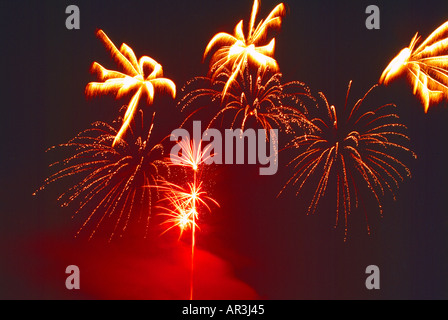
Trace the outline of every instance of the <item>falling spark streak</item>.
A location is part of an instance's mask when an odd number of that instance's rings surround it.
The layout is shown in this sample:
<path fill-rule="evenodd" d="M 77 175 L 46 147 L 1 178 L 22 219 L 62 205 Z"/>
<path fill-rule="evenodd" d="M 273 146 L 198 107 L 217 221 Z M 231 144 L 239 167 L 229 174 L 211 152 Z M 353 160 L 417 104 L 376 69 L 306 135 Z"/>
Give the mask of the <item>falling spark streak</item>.
<path fill-rule="evenodd" d="M 233 35 L 223 32 L 218 33 L 211 39 L 206 48 L 204 54 L 204 59 L 217 45 L 221 46 L 212 56 L 210 64 L 210 70 L 213 75 L 217 75 L 226 67 L 230 69 L 232 73 L 225 84 L 223 91 L 223 99 L 230 85 L 235 79 L 239 71 L 244 68 L 246 63 L 250 60 L 258 66 L 269 67 L 274 70 L 278 70 L 278 66 L 276 61 L 273 57 L 275 49 L 275 37 L 266 45 L 260 45 L 265 39 L 270 28 L 280 28 L 282 19 L 285 13 L 285 7 L 283 3 L 276 6 L 271 12 L 265 20 L 261 20 L 255 28 L 255 20 L 258 12 L 259 4 L 259 0 L 254 0 L 248 29 L 247 36 L 243 33 L 243 19 L 236 26 Z"/>
<path fill-rule="evenodd" d="M 405 177 L 411 177 L 410 170 L 403 162 L 394 157 L 394 154 L 416 155 L 401 143 L 410 140 L 405 132 L 406 128 L 403 124 L 397 123 L 398 116 L 389 110 L 396 107 L 392 104 L 383 105 L 375 109 L 364 112 L 360 110 L 365 99 L 375 86 L 370 89 L 354 106 L 351 110 L 347 110 L 347 104 L 351 81 L 347 91 L 344 111 L 339 114 L 334 106 L 329 106 L 324 94 L 320 94 L 326 110 L 325 115 L 311 120 L 319 129 L 311 134 L 300 136 L 293 140 L 290 146 L 300 152 L 289 164 L 294 164 L 295 171 L 280 193 L 290 184 L 297 186 L 297 195 L 307 185 L 312 185 L 316 183 L 313 179 L 319 178 L 307 212 L 314 215 L 320 201 L 323 197 L 331 180 L 336 183 L 336 228 L 338 224 L 341 204 L 345 222 L 345 241 L 347 236 L 348 224 L 348 218 L 353 206 L 358 207 L 360 199 L 360 188 L 367 188 L 377 203 L 380 214 L 382 217 L 382 207 L 381 198 L 386 192 L 390 192 L 394 200 L 396 190 Z M 370 234 L 370 229 L 366 214 L 367 230 Z"/>
<path fill-rule="evenodd" d="M 448 20 L 433 32 L 426 40 L 417 47 L 420 37 L 417 32 L 411 41 L 409 47 L 405 48 L 391 61 L 382 74 L 378 83 L 387 85 L 394 79 L 403 73 L 406 73 L 410 81 L 413 85 L 413 94 L 418 96 L 422 102 L 426 113 L 431 105 L 440 102 L 443 98 L 448 99 Z"/>
<path fill-rule="evenodd" d="M 188 184 L 188 188 L 183 188 L 175 184 L 165 181 L 160 187 L 167 195 L 160 201 L 166 205 L 159 207 L 165 212 L 161 214 L 169 218 L 162 224 L 171 224 L 164 233 L 176 227 L 180 229 L 179 239 L 185 230 L 191 230 L 191 256 L 190 289 L 190 300 L 193 300 L 194 276 L 194 258 L 196 238 L 196 228 L 200 228 L 197 223 L 199 216 L 199 211 L 200 207 L 205 207 L 208 211 L 212 211 L 206 202 L 208 201 L 218 206 L 220 206 L 215 200 L 207 196 L 202 189 L 202 182 L 198 182 L 197 175 L 200 165 L 204 163 L 208 158 L 207 151 L 208 146 L 202 149 L 202 141 L 197 141 L 186 139 L 179 142 L 182 151 L 182 155 L 174 154 L 170 154 L 171 165 L 174 165 L 191 169 L 193 173 L 193 182 Z"/>
<path fill-rule="evenodd" d="M 296 133 L 296 126 L 305 131 L 311 131 L 314 125 L 306 118 L 308 101 L 314 101 L 309 89 L 305 84 L 297 81 L 282 83 L 282 74 L 278 72 L 271 72 L 269 68 L 258 67 L 255 73 L 247 67 L 238 70 L 238 74 L 229 88 L 224 99 L 223 90 L 232 73 L 225 67 L 215 78 L 199 77 L 192 79 L 182 90 L 188 91 L 178 104 L 183 112 L 192 105 L 200 106 L 187 117 L 184 123 L 192 116 L 204 108 L 208 108 L 215 102 L 219 101 L 219 111 L 214 114 L 209 122 L 208 127 L 212 126 L 218 119 L 228 114 L 233 116 L 229 128 L 236 126 L 244 130 L 249 120 L 254 119 L 268 134 L 270 129 L 277 128 L 288 133 Z"/>
<path fill-rule="evenodd" d="M 79 204 L 74 216 L 82 211 L 90 211 L 90 213 L 78 231 L 76 236 L 92 221 L 95 216 L 100 215 L 97 223 L 90 235 L 90 239 L 107 217 L 115 217 L 116 221 L 109 240 L 113 238 L 122 224 L 121 232 L 125 231 L 128 226 L 132 212 L 139 212 L 138 224 L 142 218 L 146 218 L 146 227 L 145 236 L 148 229 L 153 197 L 159 194 L 151 192 L 152 188 L 142 188 L 146 186 L 153 186 L 170 171 L 163 158 L 163 147 L 159 144 L 152 145 L 150 139 L 153 127 L 154 114 L 149 125 L 143 123 L 143 113 L 140 109 L 138 114 L 142 117 L 135 117 L 127 133 L 113 147 L 113 141 L 118 131 L 112 126 L 103 122 L 95 122 L 92 127 L 80 133 L 68 142 L 49 149 L 69 150 L 73 154 L 62 161 L 54 163 L 49 167 L 60 169 L 46 179 L 43 185 L 37 192 L 60 180 L 72 178 L 77 181 L 72 187 L 58 197 L 58 201 L 62 202 L 63 207 Z M 136 121 L 141 119 L 141 123 Z"/>
<path fill-rule="evenodd" d="M 97 73 L 98 77 L 102 82 L 89 82 L 86 88 L 86 96 L 93 96 L 112 93 L 118 99 L 130 93 L 135 91 L 131 99 L 123 119 L 123 123 L 113 142 L 113 147 L 121 138 L 128 127 L 134 115 L 141 97 L 146 93 L 148 106 L 152 104 L 154 99 L 156 89 L 168 91 L 175 99 L 176 91 L 176 87 L 173 81 L 166 78 L 162 78 L 163 74 L 162 66 L 153 59 L 147 56 L 142 56 L 138 61 L 133 51 L 129 46 L 123 43 L 119 51 L 112 42 L 102 30 L 97 30 L 96 35 L 110 52 L 113 58 L 119 65 L 123 69 L 124 73 L 104 68 L 103 66 L 96 62 L 92 63 L 91 71 Z"/>

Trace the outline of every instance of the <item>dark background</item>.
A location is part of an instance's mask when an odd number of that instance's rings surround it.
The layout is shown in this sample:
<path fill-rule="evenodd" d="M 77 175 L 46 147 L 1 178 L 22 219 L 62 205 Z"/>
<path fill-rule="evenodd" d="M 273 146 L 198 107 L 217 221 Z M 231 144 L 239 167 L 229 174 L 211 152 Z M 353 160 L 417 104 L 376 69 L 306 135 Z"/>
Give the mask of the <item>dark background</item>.
<path fill-rule="evenodd" d="M 0 210 L 0 299 L 139 298 L 172 298 L 169 294 L 149 295 L 143 290 L 125 296 L 129 283 L 114 284 L 116 274 L 125 279 L 132 269 L 117 266 L 128 258 L 128 266 L 154 251 L 151 241 L 131 237 L 110 243 L 95 239 L 90 242 L 73 237 L 83 219 L 71 219 L 71 211 L 59 208 L 51 191 L 33 198 L 32 194 L 50 172 L 48 166 L 51 160 L 45 151 L 48 147 L 65 142 L 96 120 L 113 121 L 123 101 L 117 102 L 110 97 L 85 99 L 84 86 L 95 79 L 88 71 L 94 60 L 111 69 L 116 66 L 94 34 L 96 28 L 102 28 L 118 47 L 124 41 L 140 56 L 148 54 L 163 65 L 165 76 L 175 81 L 179 90 L 188 79 L 207 73 L 207 63 L 202 63 L 203 50 L 214 34 L 221 31 L 231 32 L 240 19 L 248 21 L 253 1 L 198 1 L 4 1 L 0 2 L 2 121 L 1 125 Z M 376 89 L 380 101 L 397 103 L 400 120 L 408 126 L 411 145 L 419 159 L 409 164 L 414 176 L 402 184 L 396 202 L 385 202 L 384 218 L 380 219 L 373 214 L 371 219 L 372 233 L 367 235 L 362 219 L 353 218 L 347 243 L 343 241 L 342 225 L 333 230 L 334 213 L 325 207 L 315 216 L 306 216 L 306 202 L 292 192 L 275 198 L 290 173 L 282 157 L 278 175 L 260 178 L 256 168 L 222 167 L 215 170 L 213 195 L 222 206 L 204 219 L 204 231 L 198 234 L 197 245 L 200 250 L 211 253 L 231 269 L 232 277 L 252 288 L 257 297 L 268 299 L 448 299 L 448 220 L 445 203 L 447 195 L 447 155 L 446 146 L 448 111 L 446 101 L 431 107 L 427 115 L 404 78 L 389 86 Z M 415 32 L 427 36 L 448 18 L 448 3 L 444 1 L 320 1 L 285 1 L 289 9 L 280 32 L 276 36 L 276 58 L 286 81 L 303 80 L 314 92 L 323 91 L 331 104 L 343 105 L 349 80 L 353 80 L 351 95 L 353 100 L 360 97 L 377 82 L 383 69 L 400 50 L 408 45 Z M 82 271 L 91 268 L 89 262 L 101 267 L 103 278 L 82 278 L 85 290 L 70 292 L 64 288 L 64 269 L 69 264 L 79 264 Z M 158 124 L 158 129 L 166 135 L 179 125 L 182 115 L 168 102 Z M 379 265 L 381 272 L 381 291 L 368 291 L 364 286 L 366 266 Z M 81 14 L 81 30 L 67 30 L 65 8 L 70 4 L 78 4 Z M 381 9 L 381 30 L 367 30 L 365 8 L 374 3 Z M 278 2 L 263 0 L 257 19 L 264 18 Z M 212 290 L 228 292 L 225 298 L 235 298 L 238 290 L 228 289 L 224 280 Z M 108 263 L 101 264 L 94 252 L 103 252 Z M 144 282 L 151 288 L 151 280 L 135 280 L 134 289 Z M 204 273 L 204 282 L 212 281 L 210 273 Z M 202 298 L 215 297 L 204 289 Z M 123 290 L 106 289 L 119 285 Z"/>

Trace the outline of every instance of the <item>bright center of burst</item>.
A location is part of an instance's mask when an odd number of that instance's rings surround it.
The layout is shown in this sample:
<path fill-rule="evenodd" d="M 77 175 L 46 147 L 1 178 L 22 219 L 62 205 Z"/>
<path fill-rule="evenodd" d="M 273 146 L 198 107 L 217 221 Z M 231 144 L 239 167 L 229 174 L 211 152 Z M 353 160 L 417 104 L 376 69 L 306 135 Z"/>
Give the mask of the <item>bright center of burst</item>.
<path fill-rule="evenodd" d="M 390 64 L 389 69 L 389 71 L 386 78 L 389 78 L 395 75 L 400 71 L 402 67 L 406 65 L 410 56 L 411 52 L 409 48 L 404 48 L 399 54 Z"/>
<path fill-rule="evenodd" d="M 181 228 L 183 229 L 186 228 L 189 222 L 189 218 L 187 214 L 185 212 L 180 219 Z"/>

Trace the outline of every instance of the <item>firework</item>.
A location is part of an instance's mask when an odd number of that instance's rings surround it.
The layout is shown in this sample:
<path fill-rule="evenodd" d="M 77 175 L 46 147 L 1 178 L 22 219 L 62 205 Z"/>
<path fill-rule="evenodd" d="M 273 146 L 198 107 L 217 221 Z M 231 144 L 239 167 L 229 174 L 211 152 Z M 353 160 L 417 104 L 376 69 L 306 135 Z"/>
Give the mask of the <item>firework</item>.
<path fill-rule="evenodd" d="M 424 42 L 417 46 L 420 38 L 417 32 L 411 41 L 409 47 L 405 48 L 394 58 L 383 72 L 379 81 L 380 84 L 388 84 L 395 78 L 405 72 L 413 86 L 413 93 L 419 97 L 423 104 L 426 113 L 431 105 L 440 102 L 443 98 L 448 99 L 448 20 L 432 33 Z"/>
<path fill-rule="evenodd" d="M 290 184 L 297 186 L 297 194 L 307 186 L 315 190 L 313 197 L 308 208 L 309 213 L 314 214 L 320 201 L 324 196 L 330 183 L 334 183 L 336 187 L 336 227 L 339 221 L 339 214 L 343 212 L 345 223 L 345 237 L 347 236 L 348 216 L 351 212 L 353 207 L 358 207 L 362 192 L 369 192 L 377 204 L 381 216 L 382 214 L 382 198 L 386 193 L 390 193 L 394 199 L 400 182 L 411 175 L 410 170 L 396 155 L 416 155 L 404 145 L 409 139 L 405 132 L 407 128 L 396 121 L 400 118 L 393 112 L 395 105 L 387 104 L 365 112 L 361 110 L 365 99 L 375 86 L 370 89 L 351 109 L 347 108 L 348 97 L 351 85 L 350 81 L 344 109 L 338 112 L 335 107 L 329 105 L 324 95 L 320 93 L 325 109 L 322 115 L 311 120 L 318 129 L 311 134 L 300 136 L 294 139 L 290 145 L 300 153 L 291 162 L 294 166 L 295 172 L 286 184 L 282 191 Z M 370 231 L 366 213 L 367 230 Z"/>
<path fill-rule="evenodd" d="M 166 181 L 161 187 L 165 195 L 161 202 L 163 204 L 159 207 L 163 211 L 160 215 L 168 217 L 162 224 L 168 224 L 169 226 L 164 233 L 176 227 L 180 229 L 179 239 L 185 230 L 191 230 L 191 256 L 190 279 L 190 300 L 193 300 L 194 282 L 194 259 L 196 239 L 196 229 L 199 228 L 197 223 L 199 216 L 200 207 L 206 207 L 209 212 L 211 208 L 207 205 L 207 201 L 210 201 L 217 205 L 219 204 L 214 200 L 206 195 L 206 194 L 202 189 L 202 183 L 193 182 L 189 183 L 187 188 L 182 188 L 182 187 Z"/>
<path fill-rule="evenodd" d="M 180 196 L 180 193 L 185 191 L 176 192 L 176 190 L 181 188 L 177 186 L 166 187 L 166 195 L 164 199 L 166 205 L 161 207 L 163 213 L 159 214 L 169 218 L 161 224 L 168 224 L 170 225 L 163 233 L 167 232 L 175 227 L 179 227 L 180 231 L 179 238 L 180 239 L 184 231 L 189 229 L 198 228 L 197 222 L 198 214 L 193 205 L 186 200 L 186 198 Z"/>
<path fill-rule="evenodd" d="M 191 168 L 195 175 L 198 170 L 200 165 L 206 162 L 210 157 L 210 152 L 211 145 L 207 145 L 206 147 L 202 148 L 202 140 L 197 141 L 191 140 L 187 137 L 185 137 L 181 140 L 177 144 L 180 149 L 180 153 L 170 153 L 170 163 L 173 165 L 180 166 L 186 168 Z"/>
<path fill-rule="evenodd" d="M 267 45 L 262 45 L 270 28 L 280 28 L 282 19 L 285 13 L 285 6 L 281 3 L 274 8 L 265 20 L 261 20 L 255 28 L 255 20 L 258 12 L 259 4 L 259 0 L 254 0 L 251 16 L 246 36 L 243 31 L 243 19 L 236 26 L 233 35 L 223 32 L 217 34 L 211 39 L 206 48 L 204 54 L 204 59 L 216 46 L 220 46 L 211 58 L 210 67 L 211 72 L 215 75 L 219 74 L 224 67 L 226 67 L 231 70 L 231 74 L 226 83 L 223 90 L 223 97 L 224 97 L 230 84 L 234 81 L 239 71 L 249 60 L 258 66 L 269 67 L 274 70 L 278 70 L 278 66 L 276 61 L 273 57 L 275 48 L 275 37 Z"/>
<path fill-rule="evenodd" d="M 190 289 L 190 299 L 193 300 L 193 291 L 194 257 L 196 237 L 196 228 L 199 228 L 197 223 L 199 216 L 200 208 L 204 207 L 210 212 L 210 208 L 206 202 L 211 202 L 218 206 L 218 202 L 207 196 L 202 187 L 202 182 L 198 181 L 197 173 L 200 165 L 204 163 L 207 159 L 206 152 L 207 147 L 202 149 L 202 141 L 198 141 L 187 139 L 178 142 L 182 154 L 170 154 L 171 165 L 174 165 L 190 169 L 193 173 L 192 182 L 187 184 L 187 188 L 165 181 L 160 188 L 164 191 L 165 195 L 161 202 L 162 215 L 169 217 L 164 223 L 170 225 L 165 232 L 175 227 L 179 227 L 180 231 L 180 238 L 185 230 L 191 230 L 191 266 Z"/>
<path fill-rule="evenodd" d="M 129 46 L 123 43 L 119 51 L 102 30 L 98 30 L 96 34 L 110 52 L 113 58 L 119 65 L 123 69 L 124 73 L 106 69 L 97 62 L 92 63 L 91 71 L 97 73 L 98 77 L 102 82 L 90 82 L 86 88 L 86 95 L 89 96 L 112 93 L 118 99 L 128 94 L 133 93 L 133 94 L 123 119 L 123 123 L 114 140 L 113 145 L 121 138 L 128 127 L 134 115 L 141 97 L 146 93 L 147 97 L 147 104 L 152 105 L 156 90 L 167 90 L 174 98 L 176 94 L 176 87 L 173 81 L 166 78 L 162 78 L 163 74 L 162 66 L 153 59 L 147 56 L 142 56 L 138 61 L 133 51 Z"/>
<path fill-rule="evenodd" d="M 110 238 L 111 240 L 115 234 L 124 232 L 128 225 L 132 214 L 139 213 L 137 223 L 145 219 L 146 225 L 145 235 L 148 230 L 153 198 L 157 196 L 153 188 L 144 188 L 144 186 L 156 185 L 159 180 L 168 174 L 169 170 L 163 157 L 163 147 L 159 144 L 151 144 L 150 140 L 153 127 L 154 114 L 149 125 L 144 123 L 142 111 L 139 110 L 139 117 L 135 117 L 127 133 L 114 146 L 113 143 L 118 130 L 105 122 L 95 122 L 92 127 L 80 133 L 68 142 L 48 150 L 58 149 L 70 152 L 70 156 L 64 160 L 55 163 L 50 166 L 59 170 L 46 179 L 43 185 L 38 191 L 58 181 L 68 179 L 75 179 L 76 183 L 58 198 L 63 207 L 71 205 L 78 205 L 75 215 L 82 211 L 91 211 L 76 235 L 89 223 L 97 220 L 96 225 L 90 235 L 92 237 L 102 222 L 108 218 L 116 219 Z"/>
<path fill-rule="evenodd" d="M 185 230 L 190 230 L 194 233 L 195 228 L 199 228 L 197 221 L 198 221 L 199 207 L 204 207 L 210 212 L 210 208 L 207 202 L 211 202 L 216 205 L 218 205 L 216 201 L 206 195 L 206 193 L 203 189 L 202 183 L 188 183 L 187 188 L 182 188 L 182 187 L 170 182 L 165 181 L 160 185 L 160 189 L 163 190 L 165 195 L 160 202 L 165 204 L 158 207 L 164 212 L 160 214 L 169 218 L 161 224 L 168 224 L 169 226 L 163 233 L 167 232 L 177 226 L 180 230 L 179 239 Z M 194 235 L 192 238 L 194 243 Z"/>
<path fill-rule="evenodd" d="M 205 107 L 209 108 L 212 104 L 220 108 L 211 118 L 208 127 L 212 126 L 216 121 L 226 115 L 230 116 L 230 128 L 237 126 L 243 130 L 250 120 L 259 125 L 268 133 L 271 129 L 276 128 L 283 130 L 287 133 L 296 133 L 296 126 L 309 132 L 314 125 L 306 118 L 308 102 L 314 100 L 308 87 L 303 83 L 296 81 L 283 83 L 281 72 L 271 72 L 269 68 L 260 67 L 253 71 L 246 67 L 239 70 L 237 75 L 229 88 L 224 98 L 223 90 L 228 80 L 232 76 L 231 71 L 225 68 L 214 78 L 198 77 L 191 81 L 182 89 L 188 92 L 179 102 L 182 112 L 192 105 L 200 105 L 190 116 Z"/>

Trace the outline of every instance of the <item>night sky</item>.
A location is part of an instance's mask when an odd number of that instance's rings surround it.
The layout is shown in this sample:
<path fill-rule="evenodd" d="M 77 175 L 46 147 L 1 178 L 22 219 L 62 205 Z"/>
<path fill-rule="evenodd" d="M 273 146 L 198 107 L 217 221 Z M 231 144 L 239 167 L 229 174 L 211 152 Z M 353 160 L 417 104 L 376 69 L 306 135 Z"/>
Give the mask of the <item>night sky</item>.
<path fill-rule="evenodd" d="M 190 78 L 207 75 L 208 61 L 202 62 L 202 55 L 209 40 L 219 31 L 232 33 L 237 21 L 249 19 L 253 1 L 194 0 L 190 1 L 113 1 L 0 1 L 0 19 L 2 62 L 2 105 L 0 187 L 0 299 L 188 299 L 188 271 L 189 243 L 174 236 L 152 236 L 147 239 L 129 233 L 109 243 L 102 233 L 88 242 L 88 232 L 74 238 L 86 215 L 72 218 L 73 208 L 60 208 L 56 200 L 59 189 L 32 195 L 50 173 L 48 165 L 56 159 L 44 151 L 49 147 L 65 142 L 97 120 L 109 122 L 117 118 L 119 108 L 127 99 L 116 101 L 110 96 L 87 99 L 84 93 L 85 85 L 96 78 L 88 71 L 93 60 L 112 70 L 117 67 L 94 33 L 101 27 L 117 46 L 124 42 L 139 56 L 148 55 L 162 64 L 165 77 L 173 79 L 179 91 Z M 388 86 L 376 88 L 374 102 L 396 104 L 400 119 L 408 128 L 411 147 L 419 158 L 408 163 L 413 175 L 401 184 L 396 201 L 385 200 L 383 219 L 373 210 L 368 211 L 372 232 L 368 236 L 362 212 L 353 212 L 347 242 L 343 241 L 343 225 L 333 229 L 335 217 L 333 203 L 326 202 L 315 215 L 306 215 L 308 201 L 296 196 L 292 190 L 277 198 L 278 193 L 291 174 L 287 154 L 280 153 L 280 165 L 277 175 L 260 177 L 256 166 L 218 166 L 213 169 L 207 182 L 210 194 L 221 204 L 202 219 L 203 227 L 197 235 L 197 299 L 448 299 L 448 218 L 446 209 L 448 171 L 447 167 L 448 105 L 446 101 L 431 107 L 427 115 L 404 77 Z M 331 104 L 343 106 L 348 84 L 352 80 L 351 101 L 360 98 L 378 79 L 390 60 L 408 44 L 417 30 L 424 38 L 448 19 L 448 1 L 284 1 L 288 8 L 281 30 L 272 34 L 276 37 L 275 57 L 286 81 L 298 80 L 309 86 L 313 93 L 323 92 Z M 172 100 L 162 97 L 159 102 L 160 114 L 155 126 L 156 136 L 165 136 L 179 126 L 184 116 Z M 81 290 L 71 292 L 65 288 L 65 266 L 77 264 L 81 271 Z M 375 264 L 381 269 L 381 290 L 368 291 L 365 286 L 365 268 Z M 381 13 L 381 30 L 367 30 L 365 8 L 371 4 L 377 5 Z M 81 30 L 67 30 L 65 8 L 75 3 L 80 8 Z M 264 18 L 278 2 L 263 0 L 257 19 Z"/>

